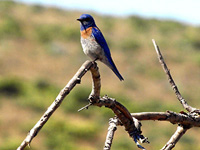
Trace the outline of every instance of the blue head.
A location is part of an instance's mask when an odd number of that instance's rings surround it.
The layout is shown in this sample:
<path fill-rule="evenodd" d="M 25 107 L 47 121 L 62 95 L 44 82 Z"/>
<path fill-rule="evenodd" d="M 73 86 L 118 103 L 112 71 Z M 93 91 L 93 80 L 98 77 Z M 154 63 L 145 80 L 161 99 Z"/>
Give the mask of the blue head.
<path fill-rule="evenodd" d="M 81 17 L 76 20 L 80 21 L 81 25 L 81 31 L 85 30 L 90 27 L 96 27 L 95 21 L 94 20 L 92 16 L 88 14 L 83 14 L 80 16 Z"/>

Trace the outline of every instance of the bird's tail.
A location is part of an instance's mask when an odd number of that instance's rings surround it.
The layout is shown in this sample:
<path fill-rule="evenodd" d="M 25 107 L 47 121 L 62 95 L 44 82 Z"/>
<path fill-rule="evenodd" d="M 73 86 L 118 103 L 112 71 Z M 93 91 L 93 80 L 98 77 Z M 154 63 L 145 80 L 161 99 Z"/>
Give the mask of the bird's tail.
<path fill-rule="evenodd" d="M 112 70 L 116 75 L 119 79 L 121 81 L 125 80 L 124 79 L 119 72 L 114 63 L 112 59 L 113 58 L 108 59 L 108 62 L 105 63 L 108 67 L 112 69 Z"/>
<path fill-rule="evenodd" d="M 123 81 L 124 79 L 116 68 L 111 70 L 116 74 L 120 81 Z"/>

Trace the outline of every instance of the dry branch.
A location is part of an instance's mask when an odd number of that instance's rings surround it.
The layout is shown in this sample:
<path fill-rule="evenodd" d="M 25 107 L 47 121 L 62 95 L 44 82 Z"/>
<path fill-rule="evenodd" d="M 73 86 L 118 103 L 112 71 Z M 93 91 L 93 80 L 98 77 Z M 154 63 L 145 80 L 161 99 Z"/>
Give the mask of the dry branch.
<path fill-rule="evenodd" d="M 141 129 L 141 125 L 136 118 L 133 118 L 127 109 L 121 104 L 114 99 L 107 96 L 103 96 L 105 97 L 100 98 L 98 102 L 96 103 L 94 103 L 92 104 L 100 107 L 104 106 L 111 109 L 115 114 L 121 123 L 121 125 L 123 125 L 131 138 L 135 141 L 136 144 L 139 148 L 144 149 L 138 142 L 139 139 L 141 143 L 149 143 L 148 139 L 142 135 L 140 134 L 142 133 Z"/>
<path fill-rule="evenodd" d="M 104 150 L 110 150 L 114 136 L 115 131 L 117 130 L 117 126 L 119 123 L 118 119 L 116 118 L 111 118 L 109 121 L 109 126 L 107 134 L 105 143 L 104 148 Z"/>
<path fill-rule="evenodd" d="M 160 62 L 162 67 L 163 67 L 163 69 L 165 72 L 168 78 L 168 80 L 177 97 L 177 98 L 185 109 L 189 112 L 200 112 L 200 110 L 192 107 L 189 105 L 188 104 L 185 99 L 184 99 L 179 91 L 177 86 L 174 81 L 170 73 L 170 71 L 167 66 L 161 53 L 159 48 L 154 39 L 152 39 L 152 41 L 154 45 L 156 52 L 158 56 L 159 62 Z"/>
<path fill-rule="evenodd" d="M 175 147 L 176 144 L 179 140 L 185 133 L 185 132 L 189 129 L 182 126 L 178 126 L 176 132 L 175 132 L 167 143 L 162 149 L 163 150 L 170 150 Z"/>
<path fill-rule="evenodd" d="M 73 89 L 75 85 L 80 83 L 81 79 L 84 75 L 94 64 L 92 62 L 88 61 L 86 61 L 77 72 L 64 88 L 62 89 L 54 101 L 43 115 L 40 119 L 35 125 L 29 132 L 27 136 L 21 144 L 17 149 L 18 150 L 23 150 L 28 144 L 29 146 L 33 138 L 37 135 L 40 130 L 48 120 L 57 108 L 59 107 L 66 95 L 68 95 L 72 89 Z"/>
<path fill-rule="evenodd" d="M 86 61 L 77 72 L 64 88 L 62 89 L 54 101 L 40 119 L 36 124 L 29 132 L 27 136 L 21 144 L 17 149 L 18 150 L 23 150 L 26 146 L 30 144 L 32 140 L 38 133 L 54 112 L 60 105 L 64 99 L 76 85 L 76 84 L 80 84 L 81 80 L 81 79 L 88 70 L 92 71 L 91 72 L 93 81 L 92 86 L 92 90 L 90 95 L 89 98 L 90 103 L 86 106 L 81 109 L 81 110 L 87 108 L 92 105 L 101 107 L 104 106 L 111 109 L 115 114 L 117 118 L 125 128 L 125 129 L 134 140 L 136 142 L 137 146 L 143 149 L 142 145 L 141 147 L 137 141 L 138 140 L 139 140 L 143 142 L 148 142 L 147 138 L 145 138 L 142 134 L 141 136 L 141 132 L 140 128 L 141 124 L 138 123 L 137 119 L 133 118 L 127 109 L 122 105 L 114 99 L 107 97 L 109 96 L 100 97 L 100 91 L 101 85 L 100 80 L 100 76 L 97 65 L 95 62 Z M 135 126 L 135 124 L 137 125 L 139 126 Z"/>
<path fill-rule="evenodd" d="M 159 62 L 160 62 L 162 67 L 168 78 L 168 80 L 171 86 L 174 91 L 177 98 L 184 108 L 189 112 L 187 113 L 186 113 L 182 111 L 181 113 L 177 114 L 170 111 L 167 112 L 170 113 L 171 119 L 167 118 L 171 123 L 178 123 L 179 125 L 177 128 L 176 132 L 175 132 L 167 143 L 163 148 L 162 150 L 170 150 L 175 147 L 175 145 L 185 133 L 188 129 L 194 126 L 195 126 L 199 127 L 199 123 L 200 119 L 199 114 L 200 114 L 200 110 L 189 105 L 188 104 L 179 91 L 178 88 L 175 83 L 167 66 L 161 53 L 159 48 L 154 39 L 152 39 L 156 52 L 158 56 Z M 171 115 L 172 113 L 172 117 Z"/>
<path fill-rule="evenodd" d="M 27 136 L 21 144 L 16 150 L 23 150 L 26 146 L 30 144 L 33 139 L 48 120 L 54 112 L 60 105 L 64 99 L 77 84 L 80 84 L 82 78 L 86 72 L 90 70 L 92 77 L 92 90 L 89 96 L 89 104 L 79 110 L 87 109 L 91 105 L 100 107 L 104 106 L 110 109 L 115 113 L 115 117 L 110 119 L 108 131 L 105 143 L 104 150 L 110 150 L 112 143 L 114 135 L 118 125 L 124 126 L 129 135 L 135 142 L 137 146 L 141 149 L 146 149 L 138 143 L 138 139 L 142 143 L 149 143 L 148 139 L 141 134 L 142 133 L 141 129 L 141 125 L 140 121 L 147 120 L 169 121 L 173 124 L 178 124 L 177 130 L 172 136 L 165 146 L 161 150 L 168 150 L 172 149 L 179 140 L 185 133 L 189 128 L 194 127 L 200 127 L 200 116 L 199 118 L 200 110 L 195 108 L 194 108 L 187 104 L 186 100 L 182 97 L 173 79 L 167 66 L 161 53 L 159 48 L 154 40 L 152 40 L 160 62 L 168 78 L 168 80 L 178 99 L 182 105 L 188 112 L 188 113 L 183 112 L 177 113 L 171 111 L 163 112 L 152 112 L 134 113 L 130 114 L 130 112 L 121 104 L 114 99 L 107 96 L 100 97 L 101 83 L 100 74 L 96 62 L 87 61 L 83 64 L 77 72 L 68 83 L 60 92 L 54 101 L 40 119 L 35 125 L 29 132 Z"/>
<path fill-rule="evenodd" d="M 166 111 L 168 112 L 149 112 L 135 113 L 131 113 L 132 116 L 141 121 L 148 120 L 153 120 L 164 121 L 168 121 L 172 123 L 173 124 L 181 124 L 181 125 L 189 128 L 192 127 L 200 127 L 200 120 L 199 116 L 194 117 L 193 115 L 190 115 L 186 113 L 178 113 L 170 111 Z"/>

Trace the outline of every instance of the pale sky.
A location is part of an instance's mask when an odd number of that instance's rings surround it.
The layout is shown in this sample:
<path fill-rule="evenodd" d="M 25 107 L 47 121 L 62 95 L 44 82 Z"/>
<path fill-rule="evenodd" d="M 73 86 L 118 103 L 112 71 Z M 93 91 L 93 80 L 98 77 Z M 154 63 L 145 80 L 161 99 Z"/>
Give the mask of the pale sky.
<path fill-rule="evenodd" d="M 195 26 L 200 26 L 200 0 L 96 0 L 98 1 L 92 0 L 16 0 L 23 2 L 33 4 L 41 4 L 45 6 L 54 6 L 59 7 L 65 9 L 70 9 L 75 10 L 84 11 L 84 13 L 88 11 L 92 11 L 97 13 L 99 14 L 117 16 L 123 16 L 121 17 L 132 15 L 138 15 L 147 18 L 170 19 L 179 21 L 188 24 L 197 25 Z"/>

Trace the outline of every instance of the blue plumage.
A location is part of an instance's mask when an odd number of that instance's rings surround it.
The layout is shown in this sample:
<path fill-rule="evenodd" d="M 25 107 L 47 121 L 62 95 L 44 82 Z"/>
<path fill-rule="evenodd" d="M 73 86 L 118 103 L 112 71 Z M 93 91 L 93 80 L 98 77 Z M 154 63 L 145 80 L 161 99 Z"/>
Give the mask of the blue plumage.
<path fill-rule="evenodd" d="M 117 69 L 112 59 L 110 51 L 106 41 L 103 35 L 99 29 L 96 25 L 94 20 L 92 16 L 88 14 L 82 14 L 79 19 L 77 19 L 81 24 L 81 44 L 83 48 L 84 53 L 89 56 L 92 60 L 100 60 L 110 68 L 112 69 L 112 70 L 117 76 L 120 80 L 124 80 L 123 78 Z"/>

